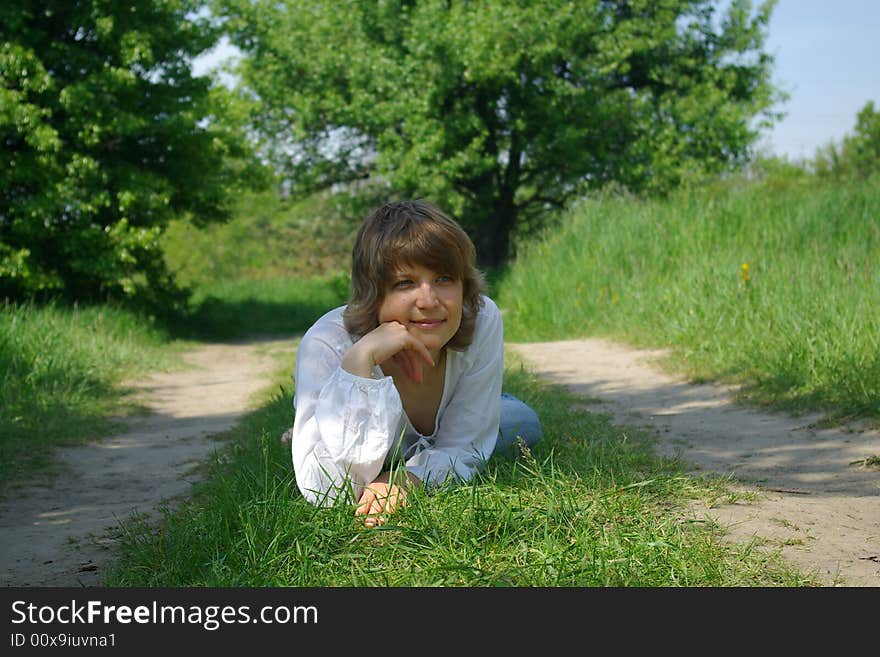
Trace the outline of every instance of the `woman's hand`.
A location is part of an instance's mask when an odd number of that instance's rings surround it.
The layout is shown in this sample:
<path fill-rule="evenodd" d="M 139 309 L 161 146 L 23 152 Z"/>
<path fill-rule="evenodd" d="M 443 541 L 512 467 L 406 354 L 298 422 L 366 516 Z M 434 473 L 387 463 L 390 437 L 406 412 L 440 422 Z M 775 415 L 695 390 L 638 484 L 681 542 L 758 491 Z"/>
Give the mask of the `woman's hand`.
<path fill-rule="evenodd" d="M 373 367 L 390 360 L 399 366 L 410 379 L 416 383 L 421 383 L 423 379 L 422 372 L 423 362 L 432 367 L 436 364 L 423 343 L 409 332 L 404 325 L 396 321 L 390 321 L 381 324 L 372 331 L 364 336 L 349 349 L 343 358 L 342 367 L 350 373 L 367 378 L 371 377 Z"/>
<path fill-rule="evenodd" d="M 359 504 L 355 512 L 355 516 L 365 516 L 364 523 L 368 528 L 383 524 L 386 520 L 386 516 L 404 505 L 408 489 L 421 483 L 419 478 L 406 471 L 396 473 L 396 479 L 404 481 L 400 483 L 390 483 L 390 473 L 386 471 L 381 473 L 372 483 L 365 488 L 359 500 Z"/>

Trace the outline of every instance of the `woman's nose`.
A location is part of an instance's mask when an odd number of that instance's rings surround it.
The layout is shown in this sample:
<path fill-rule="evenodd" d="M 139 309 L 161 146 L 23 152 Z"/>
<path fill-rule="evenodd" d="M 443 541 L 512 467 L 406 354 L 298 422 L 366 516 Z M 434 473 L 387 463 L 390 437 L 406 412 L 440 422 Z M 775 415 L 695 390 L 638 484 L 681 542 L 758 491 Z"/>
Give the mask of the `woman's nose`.
<path fill-rule="evenodd" d="M 425 283 L 420 286 L 417 301 L 419 307 L 431 307 L 437 304 L 437 297 L 433 286 L 429 283 Z"/>

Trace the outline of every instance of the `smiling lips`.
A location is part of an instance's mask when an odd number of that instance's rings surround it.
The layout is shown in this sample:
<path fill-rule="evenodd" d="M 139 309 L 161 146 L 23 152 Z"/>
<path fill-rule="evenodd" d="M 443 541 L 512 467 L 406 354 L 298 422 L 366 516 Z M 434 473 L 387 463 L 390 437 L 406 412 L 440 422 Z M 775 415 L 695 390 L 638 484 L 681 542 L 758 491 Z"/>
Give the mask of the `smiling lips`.
<path fill-rule="evenodd" d="M 422 329 L 434 329 L 439 327 L 446 321 L 441 319 L 431 319 L 429 320 L 420 320 L 410 322 L 416 327 Z"/>

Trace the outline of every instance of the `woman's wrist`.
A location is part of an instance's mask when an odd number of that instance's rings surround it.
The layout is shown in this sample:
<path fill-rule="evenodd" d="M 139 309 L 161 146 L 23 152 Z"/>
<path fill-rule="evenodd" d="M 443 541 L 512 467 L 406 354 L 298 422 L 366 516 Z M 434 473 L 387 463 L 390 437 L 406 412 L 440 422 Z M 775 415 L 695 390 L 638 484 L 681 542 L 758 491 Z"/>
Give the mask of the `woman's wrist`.
<path fill-rule="evenodd" d="M 371 355 L 358 348 L 357 343 L 347 351 L 342 360 L 342 368 L 351 374 L 365 378 L 372 378 L 374 362 Z"/>
<path fill-rule="evenodd" d="M 396 468 L 389 471 L 384 471 L 373 481 L 404 488 L 405 490 L 409 490 L 422 484 L 421 479 L 404 468 Z"/>
<path fill-rule="evenodd" d="M 395 471 L 392 483 L 402 487 L 407 490 L 420 486 L 422 482 L 417 476 L 405 469 L 401 469 L 396 471 Z"/>

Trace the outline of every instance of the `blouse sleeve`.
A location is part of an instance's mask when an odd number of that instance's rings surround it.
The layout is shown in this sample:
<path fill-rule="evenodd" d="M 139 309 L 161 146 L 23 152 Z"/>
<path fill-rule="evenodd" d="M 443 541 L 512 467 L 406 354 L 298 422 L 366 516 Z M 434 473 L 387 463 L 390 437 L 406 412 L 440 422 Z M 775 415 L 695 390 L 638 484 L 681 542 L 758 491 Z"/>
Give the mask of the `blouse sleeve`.
<path fill-rule="evenodd" d="M 291 439 L 292 458 L 297 484 L 304 497 L 314 504 L 326 506 L 339 501 L 357 502 L 365 485 L 379 476 L 386 455 L 399 435 L 403 417 L 403 407 L 391 377 L 368 379 L 351 374 L 341 367 L 344 347 L 336 347 L 325 339 L 307 333 L 298 349 L 295 370 L 295 415 Z"/>
<path fill-rule="evenodd" d="M 440 420 L 433 444 L 414 455 L 406 461 L 407 470 L 429 486 L 440 484 L 449 479 L 468 480 L 482 467 L 492 454 L 498 435 L 500 415 L 500 398 L 503 374 L 503 326 L 500 311 L 491 299 L 484 297 L 484 305 L 480 312 L 474 341 L 465 352 L 465 369 Z"/>

